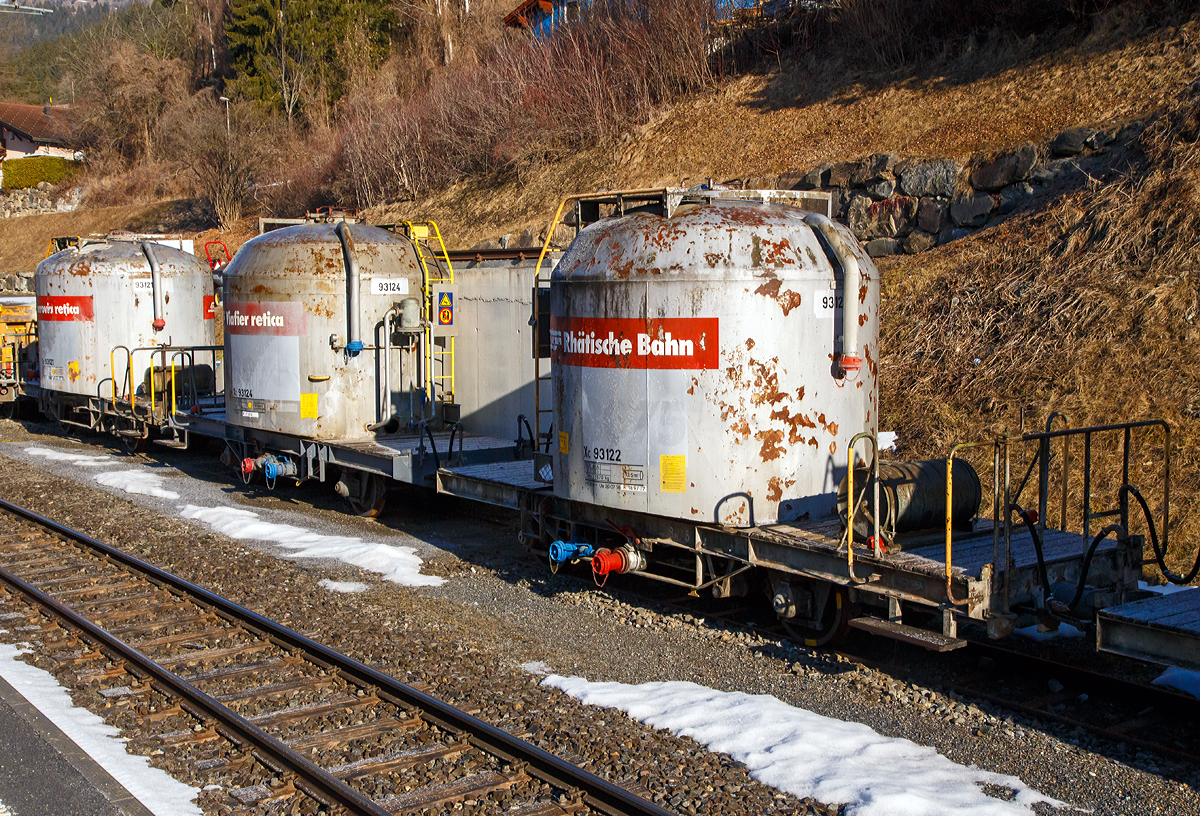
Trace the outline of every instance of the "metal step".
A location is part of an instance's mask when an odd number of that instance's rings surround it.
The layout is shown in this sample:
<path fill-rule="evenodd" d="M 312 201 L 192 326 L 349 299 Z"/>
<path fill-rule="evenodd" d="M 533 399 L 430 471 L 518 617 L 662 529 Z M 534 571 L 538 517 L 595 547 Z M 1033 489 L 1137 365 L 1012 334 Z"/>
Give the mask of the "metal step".
<path fill-rule="evenodd" d="M 178 449 L 184 449 L 188 447 L 188 442 L 186 441 L 175 438 L 157 438 L 152 440 L 153 443 L 167 448 Z"/>
<path fill-rule="evenodd" d="M 868 617 L 862 617 L 849 620 L 849 626 L 874 634 L 919 646 L 934 652 L 946 652 L 966 646 L 968 641 L 939 633 L 886 620 Z"/>

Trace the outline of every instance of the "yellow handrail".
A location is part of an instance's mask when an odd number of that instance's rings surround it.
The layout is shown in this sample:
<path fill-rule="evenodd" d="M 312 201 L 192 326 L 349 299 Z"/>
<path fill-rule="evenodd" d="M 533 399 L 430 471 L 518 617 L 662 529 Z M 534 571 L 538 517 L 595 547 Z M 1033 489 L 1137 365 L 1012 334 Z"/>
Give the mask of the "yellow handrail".
<path fill-rule="evenodd" d="M 955 596 L 952 589 L 952 522 L 953 462 L 958 452 L 964 449 L 996 445 L 995 440 L 985 442 L 961 443 L 953 447 L 947 460 L 946 471 L 945 520 L 945 587 L 947 597 L 951 604 L 958 606 L 968 604 L 969 598 L 960 599 Z"/>
<path fill-rule="evenodd" d="M 866 438 L 872 442 L 872 466 L 875 478 L 874 546 L 876 558 L 880 556 L 880 549 L 878 523 L 878 445 L 876 437 L 871 431 L 857 433 L 851 440 L 848 447 L 847 499 L 848 509 L 847 532 L 847 547 L 848 573 L 851 581 L 857 584 L 866 583 L 868 579 L 861 579 L 856 576 L 854 570 L 854 554 L 853 549 L 854 527 L 859 501 L 855 499 L 854 488 L 854 446 L 859 439 Z"/>

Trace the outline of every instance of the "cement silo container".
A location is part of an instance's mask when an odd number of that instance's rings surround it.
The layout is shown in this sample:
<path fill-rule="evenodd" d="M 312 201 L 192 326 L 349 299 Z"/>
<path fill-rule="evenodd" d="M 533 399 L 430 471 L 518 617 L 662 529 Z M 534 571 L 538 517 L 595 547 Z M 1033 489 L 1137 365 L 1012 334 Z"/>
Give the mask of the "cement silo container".
<path fill-rule="evenodd" d="M 206 264 L 186 252 L 151 242 L 112 237 L 68 247 L 39 263 L 35 275 L 39 341 L 39 384 L 46 401 L 81 405 L 89 398 L 127 397 L 145 383 L 144 371 L 163 359 L 148 350 L 157 347 L 213 346 L 214 342 L 214 303 L 211 273 Z M 133 378 L 126 371 L 132 358 Z"/>
<path fill-rule="evenodd" d="M 418 422 L 426 412 L 426 395 L 422 385 L 424 341 L 421 329 L 424 306 L 421 265 L 412 240 L 376 227 L 344 222 L 296 225 L 268 232 L 244 244 L 223 271 L 227 422 L 231 424 L 319 440 L 355 441 L 375 438 L 380 425 L 400 415 Z M 382 329 L 388 313 L 390 332 Z"/>
<path fill-rule="evenodd" d="M 826 218 L 783 205 L 736 201 L 681 206 L 670 218 L 644 213 L 600 221 L 582 231 L 556 267 L 551 283 L 551 347 L 555 422 L 553 476 L 555 496 L 603 506 L 686 520 L 736 526 L 836 514 L 836 490 L 847 468 L 847 447 L 855 433 L 877 429 L 879 275 L 851 232 Z"/>

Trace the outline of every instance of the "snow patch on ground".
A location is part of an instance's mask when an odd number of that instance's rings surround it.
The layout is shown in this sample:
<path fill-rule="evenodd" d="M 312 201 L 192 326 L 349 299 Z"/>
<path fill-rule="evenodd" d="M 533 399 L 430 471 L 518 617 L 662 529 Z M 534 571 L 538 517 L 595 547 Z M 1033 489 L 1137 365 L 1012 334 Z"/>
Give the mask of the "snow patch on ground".
<path fill-rule="evenodd" d="M 317 583 L 321 586 L 335 592 L 352 593 L 359 593 L 368 589 L 368 585 L 360 582 L 351 582 L 335 581 L 327 579 L 322 579 Z"/>
<path fill-rule="evenodd" d="M 544 662 L 540 661 L 534 661 L 519 665 L 519 668 L 528 673 L 538 675 L 548 675 L 552 673 L 551 667 Z"/>
<path fill-rule="evenodd" d="M 142 470 L 124 470 L 103 472 L 95 475 L 94 480 L 103 485 L 116 488 L 128 493 L 141 494 L 161 498 L 175 500 L 179 499 L 179 493 L 165 489 L 163 476 Z"/>
<path fill-rule="evenodd" d="M 293 551 L 287 555 L 294 558 L 330 558 L 379 574 L 386 580 L 405 586 L 439 586 L 446 582 L 444 578 L 419 573 L 422 561 L 414 548 L 364 541 L 358 537 L 323 535 L 301 527 L 263 521 L 257 513 L 244 509 L 228 507 L 201 507 L 189 504 L 181 507 L 181 517 L 202 521 L 218 532 L 236 539 L 252 539 L 272 542 Z"/>
<path fill-rule="evenodd" d="M 551 675 L 541 682 L 559 689 L 586 704 L 615 708 L 646 724 L 691 738 L 746 765 L 755 779 L 799 797 L 813 797 L 823 802 L 847 804 L 851 816 L 1029 816 L 1035 803 L 1044 802 L 1059 808 L 1065 805 L 1034 790 L 1016 778 L 956 764 L 930 748 L 902 739 L 882 736 L 866 725 L 840 721 L 787 705 L 772 696 L 718 691 L 687 682 L 654 682 L 635 685 L 590 682 L 583 678 Z M 1014 791 L 1012 802 L 988 797 L 979 787 L 985 783 Z"/>
<path fill-rule="evenodd" d="M 25 448 L 25 453 L 45 458 L 49 461 L 66 461 L 81 466 L 90 467 L 103 465 L 112 461 L 112 457 L 106 456 L 97 456 L 78 454 L 56 449 L 38 447 Z"/>
<path fill-rule="evenodd" d="M 119 731 L 85 708 L 75 707 L 68 693 L 51 674 L 18 659 L 21 650 L 9 644 L 0 644 L 0 675 L 152 812 L 164 816 L 189 815 L 202 816 L 202 811 L 194 802 L 199 790 L 176 780 L 164 771 L 150 766 L 148 757 L 127 754 L 126 744 Z"/>
<path fill-rule="evenodd" d="M 1200 672 L 1186 670 L 1172 666 L 1155 679 L 1152 684 L 1176 689 L 1200 699 Z"/>
<path fill-rule="evenodd" d="M 1157 585 L 1152 585 L 1140 580 L 1138 584 L 1139 589 L 1146 590 L 1163 595 L 1169 595 L 1179 592 L 1197 589 L 1197 587 L 1191 586 L 1182 586 L 1173 584 Z"/>
<path fill-rule="evenodd" d="M 1014 634 L 1020 637 L 1039 642 L 1059 637 L 1066 638 L 1084 637 L 1085 632 L 1069 624 L 1060 623 L 1057 630 L 1044 632 L 1040 632 L 1036 624 L 1031 626 L 1015 629 Z"/>
<path fill-rule="evenodd" d="M 877 441 L 880 451 L 894 450 L 895 443 L 898 441 L 898 432 L 892 432 L 882 431 L 877 434 Z"/>

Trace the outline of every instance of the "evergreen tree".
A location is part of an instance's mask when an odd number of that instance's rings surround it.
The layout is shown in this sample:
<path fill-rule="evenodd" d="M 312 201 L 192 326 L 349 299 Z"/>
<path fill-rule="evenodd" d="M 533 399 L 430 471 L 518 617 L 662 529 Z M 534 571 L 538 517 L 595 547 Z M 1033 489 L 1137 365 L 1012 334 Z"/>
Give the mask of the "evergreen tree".
<path fill-rule="evenodd" d="M 230 88 L 240 94 L 293 117 L 304 99 L 323 92 L 329 104 L 336 101 L 343 93 L 350 78 L 348 52 L 355 37 L 365 42 L 373 66 L 386 58 L 395 21 L 392 11 L 378 0 L 230 0 L 226 28 L 230 64 L 235 74 Z"/>

